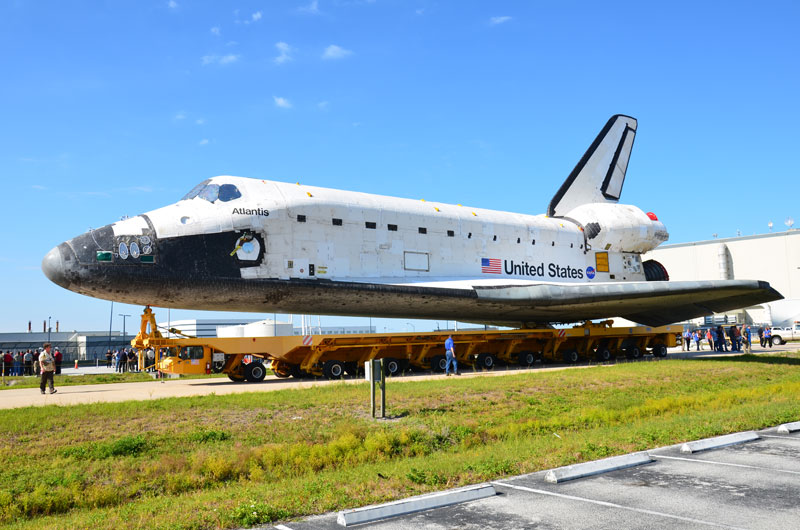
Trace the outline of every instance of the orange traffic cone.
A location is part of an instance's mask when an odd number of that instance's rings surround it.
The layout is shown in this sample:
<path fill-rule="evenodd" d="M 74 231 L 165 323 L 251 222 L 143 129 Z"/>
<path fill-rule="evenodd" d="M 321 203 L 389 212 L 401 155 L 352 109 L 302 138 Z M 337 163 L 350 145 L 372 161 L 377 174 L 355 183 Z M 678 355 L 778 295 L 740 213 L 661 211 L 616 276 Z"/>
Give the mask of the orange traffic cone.
<path fill-rule="evenodd" d="M 78 361 L 76 358 L 75 363 L 75 368 L 77 371 L 78 367 Z"/>

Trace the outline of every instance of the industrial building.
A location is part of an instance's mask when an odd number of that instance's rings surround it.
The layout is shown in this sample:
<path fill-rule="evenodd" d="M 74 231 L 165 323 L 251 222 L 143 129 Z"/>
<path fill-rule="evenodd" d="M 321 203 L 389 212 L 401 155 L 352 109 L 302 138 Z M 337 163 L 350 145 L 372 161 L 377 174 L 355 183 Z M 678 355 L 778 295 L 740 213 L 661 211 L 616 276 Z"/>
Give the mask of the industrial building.
<path fill-rule="evenodd" d="M 742 323 L 764 323 L 780 326 L 788 326 L 800 319 L 800 229 L 790 229 L 782 232 L 706 240 L 695 242 L 663 245 L 645 255 L 642 259 L 654 259 L 663 264 L 669 273 L 670 280 L 718 280 L 745 279 L 766 281 L 784 296 L 784 300 L 731 312 L 725 315 L 717 315 L 713 323 L 721 323 L 726 320 Z M 702 318 L 698 324 L 709 323 Z"/>

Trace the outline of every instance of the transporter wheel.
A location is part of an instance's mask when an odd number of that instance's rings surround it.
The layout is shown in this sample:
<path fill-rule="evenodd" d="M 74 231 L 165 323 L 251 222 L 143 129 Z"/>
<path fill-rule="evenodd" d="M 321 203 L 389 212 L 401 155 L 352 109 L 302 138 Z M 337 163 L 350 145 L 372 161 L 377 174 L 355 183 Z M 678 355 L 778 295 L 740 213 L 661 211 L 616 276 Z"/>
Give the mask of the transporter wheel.
<path fill-rule="evenodd" d="M 496 359 L 494 355 L 490 353 L 480 353 L 477 357 L 476 367 L 482 370 L 492 370 L 496 365 Z"/>
<path fill-rule="evenodd" d="M 247 364 L 245 368 L 245 379 L 249 382 L 259 382 L 263 381 L 266 375 L 266 367 L 260 362 L 254 361 Z"/>
<path fill-rule="evenodd" d="M 598 361 L 603 362 L 607 362 L 611 360 L 612 356 L 611 351 L 606 347 L 599 347 L 596 352 L 596 357 Z"/>
<path fill-rule="evenodd" d="M 299 379 L 305 379 L 310 378 L 310 374 L 302 370 L 298 364 L 289 364 L 291 374 L 294 378 Z"/>
<path fill-rule="evenodd" d="M 771 338 L 773 346 L 779 346 L 783 344 L 784 342 L 780 336 L 774 336 Z"/>
<path fill-rule="evenodd" d="M 665 345 L 661 344 L 657 344 L 653 346 L 652 351 L 653 355 L 657 357 L 662 357 L 662 358 L 667 356 L 667 349 Z"/>
<path fill-rule="evenodd" d="M 236 374 L 229 373 L 227 374 L 230 380 L 237 383 L 243 382 L 245 380 L 244 376 L 243 376 Z"/>
<path fill-rule="evenodd" d="M 641 351 L 637 346 L 633 346 L 629 348 L 628 348 L 626 352 L 626 357 L 629 359 L 641 359 L 642 355 Z"/>
<path fill-rule="evenodd" d="M 403 371 L 403 367 L 401 361 L 395 358 L 386 358 L 383 360 L 386 374 L 391 377 L 398 376 Z"/>
<path fill-rule="evenodd" d="M 519 353 L 518 358 L 518 364 L 521 366 L 531 366 L 536 362 L 537 358 L 537 354 L 531 351 L 524 351 Z"/>
<path fill-rule="evenodd" d="M 351 376 L 355 377 L 363 374 L 363 365 L 359 365 L 356 361 L 343 362 L 346 373 Z"/>
<path fill-rule="evenodd" d="M 446 357 L 443 355 L 435 355 L 431 360 L 431 369 L 435 372 L 444 372 L 446 368 Z"/>
<path fill-rule="evenodd" d="M 325 378 L 330 379 L 339 379 L 343 377 L 345 372 L 345 367 L 343 362 L 338 360 L 329 360 L 324 362 L 323 367 L 323 374 Z"/>
<path fill-rule="evenodd" d="M 579 359 L 579 355 L 577 351 L 573 349 L 571 349 L 564 352 L 563 357 L 565 363 L 572 364 L 577 363 Z"/>
<path fill-rule="evenodd" d="M 276 376 L 280 378 L 287 378 L 292 375 L 291 368 L 289 364 L 279 361 L 272 361 L 271 368 Z"/>

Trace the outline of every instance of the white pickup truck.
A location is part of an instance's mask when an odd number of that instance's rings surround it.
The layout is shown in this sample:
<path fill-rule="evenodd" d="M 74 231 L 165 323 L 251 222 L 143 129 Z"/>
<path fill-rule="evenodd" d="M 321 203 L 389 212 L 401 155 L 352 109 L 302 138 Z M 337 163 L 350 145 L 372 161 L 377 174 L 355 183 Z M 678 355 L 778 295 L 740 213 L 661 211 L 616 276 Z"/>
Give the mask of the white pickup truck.
<path fill-rule="evenodd" d="M 789 327 L 771 327 L 772 335 L 772 341 L 773 345 L 780 345 L 785 343 L 787 340 L 800 339 L 800 322 L 795 322 L 793 326 Z"/>

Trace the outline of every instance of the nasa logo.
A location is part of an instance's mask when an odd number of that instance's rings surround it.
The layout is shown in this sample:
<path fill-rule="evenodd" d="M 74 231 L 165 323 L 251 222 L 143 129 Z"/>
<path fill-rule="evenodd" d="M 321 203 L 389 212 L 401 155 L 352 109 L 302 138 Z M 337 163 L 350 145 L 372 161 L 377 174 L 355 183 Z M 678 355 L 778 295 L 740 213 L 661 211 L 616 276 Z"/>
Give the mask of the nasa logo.
<path fill-rule="evenodd" d="M 589 266 L 586 270 L 586 274 L 589 279 L 593 279 L 595 276 L 595 270 L 593 267 Z"/>

